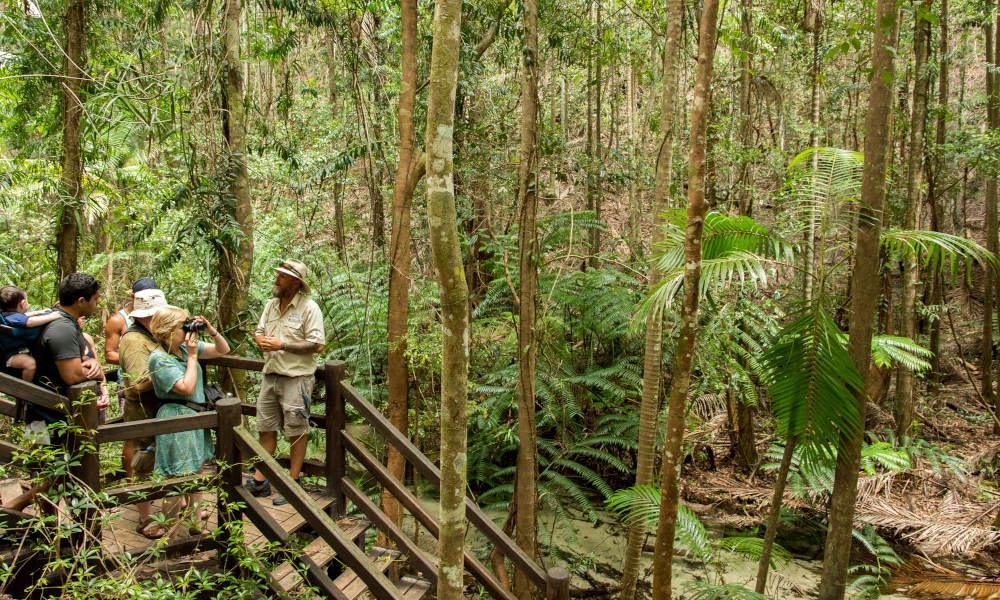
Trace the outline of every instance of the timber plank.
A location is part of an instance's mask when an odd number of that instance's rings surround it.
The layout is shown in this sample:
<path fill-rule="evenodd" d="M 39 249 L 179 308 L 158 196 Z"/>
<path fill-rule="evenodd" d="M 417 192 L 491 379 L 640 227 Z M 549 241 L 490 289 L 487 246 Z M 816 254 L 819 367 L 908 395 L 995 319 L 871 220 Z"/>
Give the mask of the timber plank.
<path fill-rule="evenodd" d="M 64 407 L 70 405 L 67 398 L 48 389 L 5 374 L 0 373 L 0 391 L 11 396 L 37 404 L 65 415 Z"/>
<path fill-rule="evenodd" d="M 403 596 L 404 600 L 421 600 L 426 593 L 430 588 L 430 582 L 426 580 L 410 577 L 403 577 L 400 583 L 400 590 Z"/>
<path fill-rule="evenodd" d="M 286 561 L 273 570 L 271 575 L 278 583 L 279 588 L 284 592 L 289 592 L 300 586 L 301 580 L 295 565 L 292 561 Z M 337 553 L 319 536 L 302 549 L 303 554 L 311 558 L 316 565 L 323 567 L 332 561 Z M 348 538 L 354 540 L 367 529 L 368 523 L 363 519 L 353 517 L 345 519 L 338 520 L 337 524 Z M 385 556 L 390 556 L 393 551 L 380 548 L 374 548 L 366 554 L 372 562 L 378 565 L 379 560 L 387 560 Z"/>
<path fill-rule="evenodd" d="M 23 491 L 19 478 L 9 478 L 8 479 L 0 480 L 0 504 L 6 504 L 11 500 L 21 495 Z"/>

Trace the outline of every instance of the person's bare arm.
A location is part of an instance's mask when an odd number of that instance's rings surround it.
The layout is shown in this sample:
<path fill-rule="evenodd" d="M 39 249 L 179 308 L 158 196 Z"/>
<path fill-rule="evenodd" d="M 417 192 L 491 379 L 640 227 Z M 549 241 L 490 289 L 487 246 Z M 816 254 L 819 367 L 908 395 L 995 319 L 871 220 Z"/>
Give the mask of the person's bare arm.
<path fill-rule="evenodd" d="M 175 383 L 171 390 L 181 395 L 188 396 L 193 394 L 197 385 L 197 377 L 199 368 L 198 361 L 198 346 L 197 336 L 192 333 L 188 333 L 185 340 L 186 348 L 188 352 L 185 374 L 182 378 Z"/>
<path fill-rule="evenodd" d="M 321 352 L 324 346 L 315 342 L 307 341 L 300 342 L 284 342 L 280 344 L 280 349 L 293 354 L 313 354 Z"/>
<path fill-rule="evenodd" d="M 228 354 L 231 349 L 228 342 L 204 317 L 199 316 L 194 318 L 206 324 L 206 331 L 212 339 L 212 343 L 206 343 L 203 348 L 201 353 L 200 358 L 214 358 Z"/>
<path fill-rule="evenodd" d="M 27 321 L 26 320 L 27 327 L 32 328 L 40 327 L 60 318 L 61 314 L 55 311 L 52 311 L 41 314 L 33 315 L 29 315 Z"/>
<path fill-rule="evenodd" d="M 68 359 L 56 360 L 55 363 L 61 379 L 68 385 L 73 385 L 88 380 L 80 358 L 70 358 Z"/>
<path fill-rule="evenodd" d="M 120 341 L 125 322 L 123 318 L 119 313 L 114 313 L 108 320 L 105 326 L 105 361 L 111 364 L 120 364 L 119 351 Z"/>

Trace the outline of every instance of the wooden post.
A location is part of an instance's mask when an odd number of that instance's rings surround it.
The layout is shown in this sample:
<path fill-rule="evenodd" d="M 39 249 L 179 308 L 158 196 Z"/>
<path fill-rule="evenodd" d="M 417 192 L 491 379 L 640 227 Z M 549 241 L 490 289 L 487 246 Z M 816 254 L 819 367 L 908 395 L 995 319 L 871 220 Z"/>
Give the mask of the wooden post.
<path fill-rule="evenodd" d="M 94 499 L 101 489 L 100 478 L 100 451 L 96 436 L 96 430 L 98 426 L 98 410 L 96 406 L 96 396 L 99 392 L 98 383 L 94 380 L 70 386 L 66 392 L 70 405 L 66 407 L 69 420 L 74 427 L 68 438 L 71 455 L 79 456 L 79 464 L 71 467 L 71 474 L 85 486 L 84 493 Z M 81 510 L 81 520 L 85 530 L 89 532 L 100 545 L 101 527 L 97 505 L 93 502 L 87 502 Z M 79 548 L 78 542 L 74 541 L 74 546 Z"/>
<path fill-rule="evenodd" d="M 559 567 L 550 567 L 546 573 L 546 600 L 569 600 L 569 584 L 570 576 L 566 569 Z"/>
<path fill-rule="evenodd" d="M 346 508 L 345 494 L 341 488 L 341 479 L 345 474 L 345 451 L 341 433 L 345 426 L 345 407 L 341 384 L 345 370 L 345 362 L 338 360 L 326 362 L 325 376 L 326 392 L 326 484 L 327 492 L 334 499 L 330 506 L 330 516 L 337 517 L 343 515 Z"/>
<path fill-rule="evenodd" d="M 239 453 L 236 446 L 234 428 L 241 424 L 241 401 L 237 398 L 230 395 L 216 402 L 216 410 L 218 414 L 217 441 L 216 456 L 219 463 L 219 488 L 217 494 L 218 526 L 219 532 L 215 535 L 219 545 L 218 560 L 223 569 L 229 569 L 235 566 L 229 551 L 230 540 L 234 527 L 242 526 L 242 512 L 234 506 L 238 499 L 236 488 L 241 485 L 241 469 L 239 463 Z"/>

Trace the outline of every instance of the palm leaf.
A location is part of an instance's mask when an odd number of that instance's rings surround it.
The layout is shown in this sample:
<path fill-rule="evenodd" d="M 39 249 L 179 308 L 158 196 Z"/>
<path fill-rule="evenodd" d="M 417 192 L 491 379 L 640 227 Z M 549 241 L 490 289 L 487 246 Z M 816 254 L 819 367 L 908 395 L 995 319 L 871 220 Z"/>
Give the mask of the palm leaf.
<path fill-rule="evenodd" d="M 882 231 L 881 243 L 887 252 L 897 253 L 916 258 L 925 268 L 935 272 L 943 272 L 947 263 L 949 273 L 954 277 L 957 273 L 959 264 L 963 263 L 967 266 L 973 262 L 980 264 L 984 268 L 988 266 L 996 270 L 1000 270 L 1000 265 L 996 256 L 972 240 L 941 232 L 918 230 L 906 230 L 893 228 Z"/>
<path fill-rule="evenodd" d="M 932 352 L 916 343 L 911 338 L 886 335 L 875 335 L 872 340 L 871 346 L 872 360 L 878 367 L 890 367 L 896 365 L 902 365 L 914 372 L 922 372 L 931 369 L 931 364 L 926 360 L 933 356 Z M 843 334 L 842 339 L 845 344 L 847 343 L 847 336 Z"/>
<path fill-rule="evenodd" d="M 806 311 L 782 330 L 776 343 L 765 354 L 762 361 L 766 366 L 766 381 L 772 400 L 772 409 L 777 420 L 780 434 L 786 437 L 797 436 L 804 441 L 810 441 L 818 448 L 827 450 L 845 434 L 859 432 L 861 424 L 854 396 L 864 385 L 842 341 L 842 333 L 822 307 L 817 305 Z"/>
<path fill-rule="evenodd" d="M 705 581 L 695 580 L 686 585 L 684 597 L 690 600 L 767 600 L 768 596 L 754 592 L 739 584 L 732 584 L 718 585 Z"/>

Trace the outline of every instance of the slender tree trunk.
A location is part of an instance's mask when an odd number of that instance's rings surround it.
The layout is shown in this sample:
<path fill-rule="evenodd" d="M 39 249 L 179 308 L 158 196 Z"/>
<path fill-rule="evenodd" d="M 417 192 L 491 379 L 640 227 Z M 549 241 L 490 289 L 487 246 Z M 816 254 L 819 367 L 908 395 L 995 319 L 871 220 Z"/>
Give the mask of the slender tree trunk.
<path fill-rule="evenodd" d="M 468 334 L 469 328 L 468 293 L 462 263 L 455 202 L 453 168 L 454 113 L 460 52 L 462 0 L 437 0 L 435 5 L 427 115 L 426 139 L 427 208 L 430 242 L 440 297 L 442 324 L 440 533 L 438 543 L 438 579 L 437 596 L 439 600 L 461 600 L 463 592 L 465 517 L 464 503 L 466 482 L 467 370 L 469 357 Z"/>
<path fill-rule="evenodd" d="M 908 199 L 905 228 L 913 230 L 919 228 L 923 178 L 924 134 L 927 117 L 929 74 L 927 66 L 930 42 L 930 21 L 921 16 L 923 11 L 931 11 L 931 0 L 923 0 L 917 14 L 914 37 L 915 73 L 909 145 L 909 160 L 907 170 L 907 187 Z M 903 266 L 902 299 L 902 335 L 916 341 L 917 329 L 916 303 L 919 269 L 915 255 L 904 259 Z M 901 364 L 899 368 L 895 409 L 896 433 L 899 438 L 912 434 L 914 379 L 914 372 Z"/>
<path fill-rule="evenodd" d="M 810 98 L 810 122 L 809 147 L 817 147 L 818 141 L 820 110 L 820 37 L 822 22 L 822 16 L 818 10 L 812 9 L 812 18 L 806 18 L 804 24 L 812 34 L 812 90 Z M 816 270 L 815 244 L 816 233 L 816 219 L 810 210 L 807 231 L 804 278 L 804 297 L 807 302 L 813 298 L 814 278 Z M 817 169 L 818 163 L 818 154 L 814 154 L 812 164 L 814 173 Z M 806 4 L 812 6 L 811 1 Z"/>
<path fill-rule="evenodd" d="M 246 340 L 246 324 L 240 321 L 240 315 L 247 311 L 249 287 L 253 262 L 253 218 L 246 161 L 247 140 L 243 90 L 242 66 L 240 56 L 240 24 L 243 5 L 241 0 L 226 0 L 222 19 L 223 75 L 222 111 L 228 188 L 224 196 L 225 209 L 239 226 L 241 234 L 233 247 L 223 247 L 219 263 L 218 295 L 220 327 L 238 353 Z M 223 387 L 244 397 L 244 370 L 223 369 Z"/>
<path fill-rule="evenodd" d="M 945 216 L 943 190 L 943 185 L 947 171 L 944 146 L 946 142 L 949 83 L 949 54 L 948 0 L 941 0 L 939 24 L 938 57 L 939 64 L 938 81 L 938 112 L 936 120 L 936 135 L 933 156 L 933 185 L 929 190 L 934 230 L 952 233 L 952 229 Z M 936 391 L 939 387 L 941 380 L 940 365 L 941 331 L 942 319 L 940 317 L 931 321 L 929 346 L 932 353 L 930 375 L 932 389 Z M 933 306 L 942 305 L 944 280 L 940 275 L 934 274 L 931 282 L 932 288 L 929 302 Z"/>
<path fill-rule="evenodd" d="M 630 68 L 627 98 L 627 113 L 630 150 L 630 171 L 632 175 L 629 184 L 629 216 L 628 245 L 633 259 L 637 260 L 642 254 L 642 250 L 640 238 L 641 233 L 642 209 L 640 198 L 638 174 L 639 141 L 636 129 L 636 104 L 638 80 L 638 66 L 636 61 L 633 57 L 630 61 Z"/>
<path fill-rule="evenodd" d="M 334 118 L 338 117 L 339 108 L 337 82 L 338 78 L 337 73 L 337 56 L 336 33 L 333 24 L 327 24 L 327 64 L 328 86 L 328 95 L 332 113 Z"/>
<path fill-rule="evenodd" d="M 680 329 L 674 357 L 674 366 L 670 389 L 667 428 L 662 460 L 660 517 L 653 556 L 654 572 L 652 600 L 669 600 L 671 596 L 672 561 L 679 495 L 677 482 L 682 461 L 681 450 L 685 420 L 685 410 L 698 325 L 699 283 L 701 268 L 701 242 L 706 209 L 705 200 L 705 157 L 709 110 L 709 99 L 716 42 L 718 0 L 704 0 L 700 21 L 698 61 L 691 115 L 687 218 L 685 237 L 685 265 Z"/>
<path fill-rule="evenodd" d="M 84 0 L 66 0 L 64 20 L 65 32 L 65 52 L 62 57 L 64 78 L 61 82 L 62 135 L 63 139 L 62 172 L 56 239 L 58 280 L 77 270 L 79 246 L 79 233 L 84 197 L 82 180 L 83 170 L 83 158 L 81 144 L 82 94 L 86 56 L 86 17 Z"/>
<path fill-rule="evenodd" d="M 741 25 L 741 76 L 739 102 L 740 120 L 739 138 L 743 158 L 740 159 L 737 191 L 739 215 L 752 217 L 753 198 L 752 185 L 750 179 L 750 165 L 749 154 L 751 143 L 751 80 L 752 76 L 751 61 L 753 51 L 751 22 L 753 11 L 753 0 L 742 0 Z"/>
<path fill-rule="evenodd" d="M 779 522 L 780 512 L 783 502 L 783 497 L 791 462 L 798 439 L 798 435 L 790 435 L 786 441 L 773 493 L 771 506 L 766 525 L 764 539 L 756 577 L 755 590 L 758 594 L 763 594 L 765 589 L 770 566 L 771 556 Z"/>
<path fill-rule="evenodd" d="M 742 76 L 739 101 L 741 121 L 739 134 L 743 157 L 740 162 L 740 170 L 738 186 L 738 207 L 740 216 L 752 217 L 754 194 L 749 155 L 751 146 L 752 115 L 751 98 L 752 58 L 754 50 L 752 39 L 752 26 L 753 4 L 752 0 L 743 0 L 741 20 L 742 56 L 741 64 Z M 734 390 L 735 401 L 735 420 L 731 417 L 731 426 L 735 433 L 734 457 L 737 467 L 746 472 L 751 472 L 758 460 L 754 430 L 752 406 L 740 400 Z"/>
<path fill-rule="evenodd" d="M 851 306 L 849 330 L 849 353 L 867 388 L 875 311 L 879 298 L 879 256 L 882 214 L 885 196 L 886 150 L 888 122 L 892 104 L 892 86 L 894 75 L 894 62 L 891 47 L 892 25 L 898 17 L 895 0 L 878 0 L 872 59 L 873 70 L 866 121 L 865 150 L 860 209 L 851 285 Z M 820 600 L 839 600 L 844 597 L 850 553 L 863 431 L 859 430 L 851 434 L 845 434 L 841 441 L 829 514 L 829 527 L 825 545 L 823 571 L 820 587 Z M 863 424 L 867 400 L 863 390 L 856 397 L 860 419 Z"/>
<path fill-rule="evenodd" d="M 585 86 L 587 115 L 586 120 L 586 143 L 585 210 L 590 211 L 595 211 L 595 178 L 594 173 L 597 167 L 594 149 L 595 145 L 593 127 L 593 103 L 592 103 L 594 83 L 592 79 L 593 75 L 593 48 L 589 48 L 587 58 L 587 85 Z M 588 233 L 588 245 L 589 254 L 594 254 L 593 237 Z M 592 263 L 592 259 L 586 259 L 583 264 L 584 269 Z"/>
<path fill-rule="evenodd" d="M 655 183 L 653 192 L 652 247 L 663 238 L 662 214 L 668 206 L 672 172 L 673 149 L 678 111 L 678 91 L 679 75 L 678 60 L 683 16 L 681 0 L 668 0 L 666 20 L 666 36 L 662 58 L 662 74 L 663 88 L 660 107 L 660 125 L 663 135 L 656 160 Z M 650 314 L 646 319 L 643 374 L 637 446 L 637 457 L 635 486 L 651 485 L 655 459 L 657 430 L 661 399 L 662 334 L 663 320 L 661 315 Z M 645 544 L 646 528 L 639 524 L 630 527 L 623 567 L 621 600 L 634 600 L 642 550 Z M 663 273 L 651 262 L 648 270 L 650 291 L 663 277 Z"/>
<path fill-rule="evenodd" d="M 400 137 L 399 156 L 395 178 L 392 203 L 393 216 L 391 234 L 389 295 L 387 325 L 387 345 L 388 413 L 391 424 L 405 436 L 408 432 L 408 373 L 405 355 L 407 346 L 408 294 L 410 275 L 411 205 L 417 179 L 415 173 L 419 160 L 415 146 L 416 140 L 414 118 L 417 78 L 417 0 L 401 0 L 401 74 L 398 116 Z M 401 482 L 405 481 L 405 459 L 394 447 L 390 446 L 387 459 L 387 467 L 391 474 Z M 387 488 L 382 495 L 383 511 L 398 525 L 402 525 L 402 507 Z"/>
<path fill-rule="evenodd" d="M 985 267 L 983 282 L 983 307 L 981 349 L 981 392 L 988 401 L 994 401 L 992 368 L 993 360 L 993 319 L 995 278 L 994 271 Z M 985 228 L 987 249 L 992 252 L 996 252 L 997 204 L 998 197 L 997 178 L 987 175 L 985 198 Z M 991 69 L 987 69 L 986 83 L 987 89 L 988 122 L 990 130 L 996 130 L 1000 125 L 1000 99 L 997 95 L 997 74 Z M 998 32 L 992 20 L 988 18 L 984 28 L 985 40 L 985 56 L 987 64 L 992 65 L 996 63 L 995 45 L 994 38 Z M 994 3 L 988 1 L 986 15 L 992 14 Z M 998 433 L 996 424 L 993 433 Z"/>
<path fill-rule="evenodd" d="M 523 51 L 521 93 L 521 121 L 518 177 L 520 214 L 519 233 L 519 267 L 520 279 L 518 309 L 518 357 L 519 367 L 518 390 L 518 420 L 517 487 L 516 542 L 529 557 L 536 555 L 537 519 L 536 511 L 537 501 L 536 487 L 537 471 L 535 375 L 536 371 L 536 295 L 539 252 L 536 230 L 537 184 L 536 124 L 538 108 L 538 9 L 537 0 L 523 0 Z M 534 595 L 533 584 L 521 569 L 515 572 L 514 590 L 519 600 L 531 600 Z"/>
<path fill-rule="evenodd" d="M 335 238 L 338 257 L 342 265 L 347 265 L 346 245 L 345 232 L 343 209 L 343 193 L 345 185 L 342 176 L 338 176 L 334 186 L 334 198 L 335 226 Z"/>
<path fill-rule="evenodd" d="M 603 53 L 602 0 L 596 0 L 595 20 L 597 35 L 597 50 L 594 87 L 595 101 L 595 114 L 594 150 L 593 154 L 596 162 L 591 173 L 593 177 L 592 206 L 597 220 L 602 219 L 602 175 L 604 167 L 603 163 L 602 112 L 603 81 L 602 74 Z M 597 268 L 599 264 L 598 256 L 600 252 L 601 232 L 599 228 L 592 226 L 589 230 L 590 246 L 590 258 L 589 263 L 592 268 Z"/>

